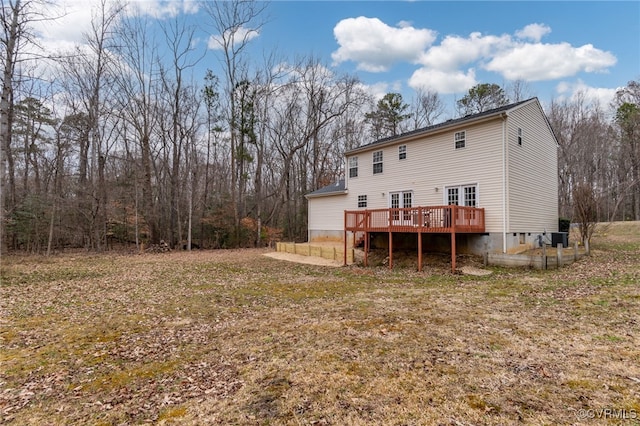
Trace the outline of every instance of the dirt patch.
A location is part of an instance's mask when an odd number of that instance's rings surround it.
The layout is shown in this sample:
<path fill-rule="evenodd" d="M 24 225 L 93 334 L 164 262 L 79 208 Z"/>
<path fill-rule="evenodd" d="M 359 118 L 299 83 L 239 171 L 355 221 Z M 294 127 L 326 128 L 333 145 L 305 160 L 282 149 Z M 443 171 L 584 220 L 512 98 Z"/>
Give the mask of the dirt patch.
<path fill-rule="evenodd" d="M 270 252 L 263 255 L 271 258 L 291 262 L 321 266 L 340 267 L 344 265 L 340 262 L 315 256 L 308 256 L 302 255 L 283 252 Z"/>
<path fill-rule="evenodd" d="M 460 270 L 463 274 L 475 276 L 487 276 L 492 274 L 492 270 L 481 269 L 476 267 L 470 266 L 464 266 L 460 268 Z"/>

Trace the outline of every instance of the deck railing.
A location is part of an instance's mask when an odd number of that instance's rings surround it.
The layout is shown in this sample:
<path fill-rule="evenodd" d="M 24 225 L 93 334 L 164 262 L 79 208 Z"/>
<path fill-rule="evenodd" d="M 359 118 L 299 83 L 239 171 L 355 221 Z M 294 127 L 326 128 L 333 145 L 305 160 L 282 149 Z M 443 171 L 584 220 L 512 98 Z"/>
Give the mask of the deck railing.
<path fill-rule="evenodd" d="M 345 231 L 358 232 L 399 232 L 412 233 L 416 232 L 433 233 L 485 233 L 485 218 L 484 209 L 462 206 L 450 205 L 448 206 L 423 206 L 407 208 L 396 208 L 349 211 L 345 211 Z"/>

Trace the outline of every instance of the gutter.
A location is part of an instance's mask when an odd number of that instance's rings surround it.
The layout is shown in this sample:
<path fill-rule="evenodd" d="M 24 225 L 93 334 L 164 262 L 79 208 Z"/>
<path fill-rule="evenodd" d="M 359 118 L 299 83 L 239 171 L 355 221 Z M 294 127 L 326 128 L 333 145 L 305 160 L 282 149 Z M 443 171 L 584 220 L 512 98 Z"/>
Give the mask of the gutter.
<path fill-rule="evenodd" d="M 305 199 L 318 198 L 327 197 L 331 196 L 344 195 L 348 194 L 348 190 L 346 188 L 345 190 L 339 191 L 328 192 L 314 195 L 308 194 L 304 195 Z"/>
<path fill-rule="evenodd" d="M 502 132 L 502 140 L 503 144 L 502 151 L 502 199 L 503 245 L 503 253 L 507 253 L 507 182 L 507 129 L 506 129 L 508 113 L 506 112 L 502 114 L 503 121 Z"/>

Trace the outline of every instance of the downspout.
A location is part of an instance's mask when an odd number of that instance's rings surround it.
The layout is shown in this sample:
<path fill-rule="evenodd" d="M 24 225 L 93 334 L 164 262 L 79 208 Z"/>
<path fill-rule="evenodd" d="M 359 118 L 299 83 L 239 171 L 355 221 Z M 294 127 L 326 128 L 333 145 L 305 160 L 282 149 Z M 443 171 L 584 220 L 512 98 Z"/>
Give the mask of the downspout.
<path fill-rule="evenodd" d="M 501 116 L 503 117 L 502 136 L 503 147 L 502 148 L 502 205 L 503 239 L 503 253 L 507 253 L 507 181 L 507 137 L 506 126 L 508 113 L 505 113 Z"/>

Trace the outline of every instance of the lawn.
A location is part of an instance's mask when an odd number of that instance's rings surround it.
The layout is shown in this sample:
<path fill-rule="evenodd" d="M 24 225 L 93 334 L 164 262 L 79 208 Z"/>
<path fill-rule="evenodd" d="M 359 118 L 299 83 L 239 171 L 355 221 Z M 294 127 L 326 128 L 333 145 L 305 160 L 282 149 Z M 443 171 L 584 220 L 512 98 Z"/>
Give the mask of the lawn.
<path fill-rule="evenodd" d="M 7 256 L 1 260 L 0 423 L 21 425 L 210 424 L 426 425 L 585 424 L 640 424 L 640 223 L 603 227 L 593 239 L 593 255 L 561 270 L 544 271 L 495 268 L 488 278 L 452 274 L 446 270 L 419 273 L 411 269 L 362 268 L 356 267 L 335 268 L 291 263 L 262 256 L 264 250 L 207 251 L 136 255 L 63 254 L 50 257 Z"/>

